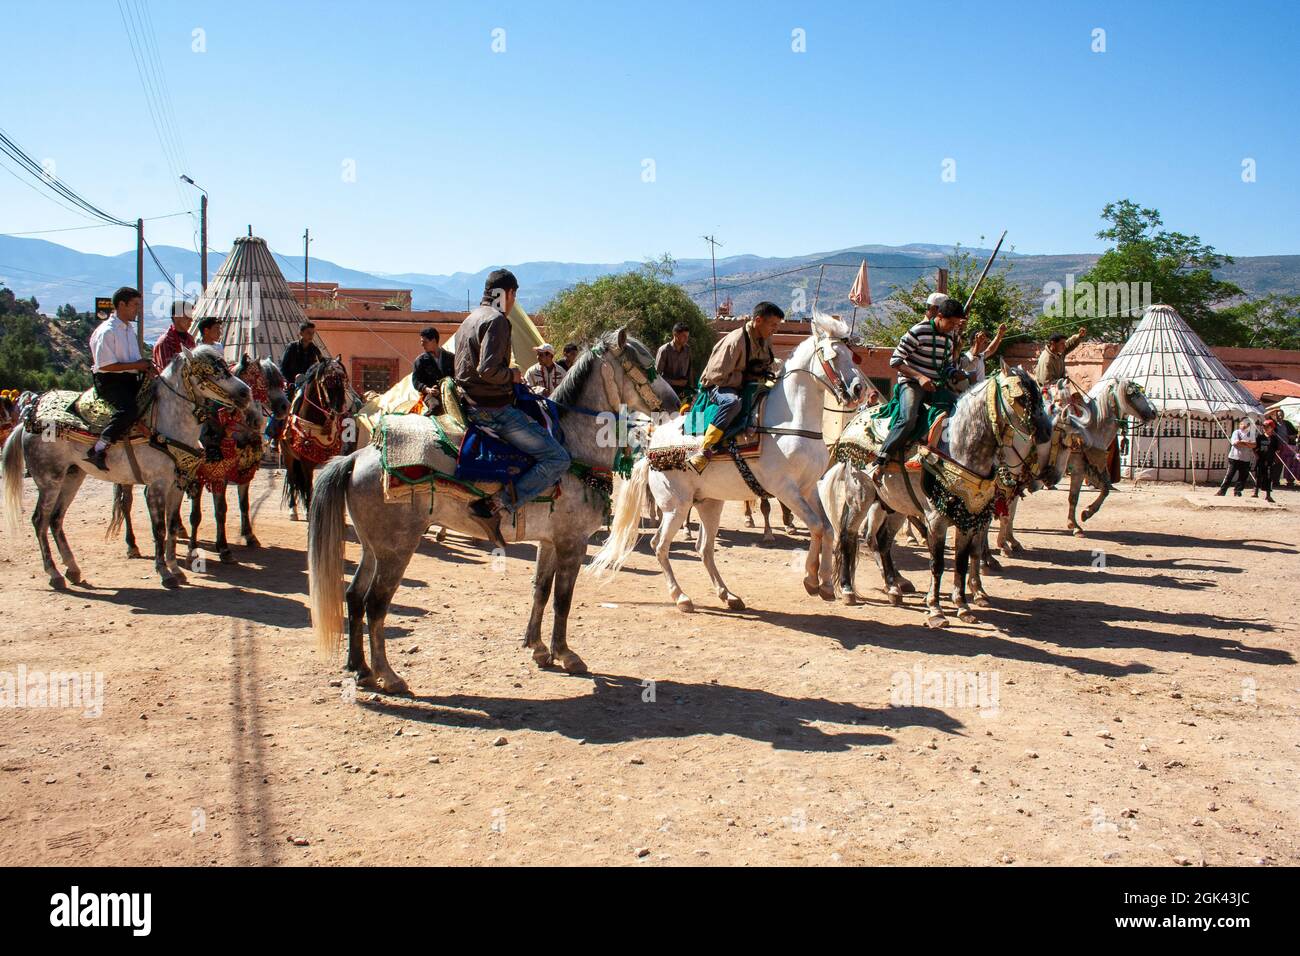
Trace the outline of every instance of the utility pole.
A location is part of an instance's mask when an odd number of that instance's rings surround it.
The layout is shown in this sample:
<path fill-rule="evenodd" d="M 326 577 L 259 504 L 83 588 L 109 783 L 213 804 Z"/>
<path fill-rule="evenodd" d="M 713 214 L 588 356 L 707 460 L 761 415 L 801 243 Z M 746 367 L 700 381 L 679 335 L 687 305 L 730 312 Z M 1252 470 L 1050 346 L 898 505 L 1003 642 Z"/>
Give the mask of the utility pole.
<path fill-rule="evenodd" d="M 145 320 L 144 299 L 144 243 L 143 218 L 138 218 L 136 223 L 137 237 L 137 267 L 136 274 L 137 290 L 141 293 L 142 301 L 141 312 L 137 320 L 137 341 L 142 358 L 145 351 L 144 333 L 143 329 Z"/>
<path fill-rule="evenodd" d="M 208 197 L 205 191 L 201 199 L 201 260 L 200 264 L 201 270 L 201 293 L 206 291 L 208 280 L 207 244 L 208 218 Z"/>
<path fill-rule="evenodd" d="M 304 265 L 303 269 L 304 275 L 304 301 L 303 305 L 305 313 L 309 302 L 308 295 L 309 295 L 308 284 L 309 250 L 310 238 L 309 228 L 304 231 Z"/>
<path fill-rule="evenodd" d="M 935 288 L 937 292 L 947 294 L 949 269 L 939 267 L 936 271 Z"/>
<path fill-rule="evenodd" d="M 717 318 L 718 314 L 718 295 L 716 265 L 716 247 L 723 245 L 716 241 L 715 237 L 711 235 L 701 237 L 710 243 L 711 249 L 712 271 L 713 277 L 714 317 Z"/>

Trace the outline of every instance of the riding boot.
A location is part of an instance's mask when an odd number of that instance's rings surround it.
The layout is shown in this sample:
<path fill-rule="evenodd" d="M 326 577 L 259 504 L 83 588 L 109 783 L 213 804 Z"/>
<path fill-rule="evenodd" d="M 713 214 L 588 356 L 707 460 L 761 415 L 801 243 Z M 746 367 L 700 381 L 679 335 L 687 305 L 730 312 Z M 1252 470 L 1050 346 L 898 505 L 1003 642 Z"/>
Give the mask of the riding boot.
<path fill-rule="evenodd" d="M 86 461 L 96 466 L 99 470 L 106 471 L 110 470 L 106 460 L 107 447 L 100 447 L 96 445 L 89 450 L 85 456 Z"/>
<path fill-rule="evenodd" d="M 468 510 L 471 517 L 483 530 L 487 538 L 494 546 L 504 551 L 507 546 L 500 529 L 503 509 L 499 498 L 495 495 L 490 495 L 476 500 L 470 504 Z"/>
<path fill-rule="evenodd" d="M 708 425 L 699 451 L 687 459 L 687 463 L 694 469 L 697 474 L 702 474 L 709 461 L 713 455 L 724 434 L 723 430 L 714 425 Z"/>

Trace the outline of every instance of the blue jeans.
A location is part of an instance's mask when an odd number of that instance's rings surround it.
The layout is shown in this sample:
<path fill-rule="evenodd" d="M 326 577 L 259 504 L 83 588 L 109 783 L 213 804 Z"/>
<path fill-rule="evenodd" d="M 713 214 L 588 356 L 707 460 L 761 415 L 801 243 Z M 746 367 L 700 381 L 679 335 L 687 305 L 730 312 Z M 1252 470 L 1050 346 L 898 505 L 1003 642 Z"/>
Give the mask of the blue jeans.
<path fill-rule="evenodd" d="M 534 465 L 514 481 L 514 501 L 509 494 L 501 494 L 502 505 L 513 513 L 517 502 L 520 506 L 551 489 L 568 469 L 571 461 L 569 453 L 536 422 L 511 405 L 500 408 L 466 407 L 466 414 L 474 424 L 489 429 L 513 447 L 535 459 Z"/>
<path fill-rule="evenodd" d="M 738 390 L 733 388 L 715 388 L 710 390 L 710 397 L 716 406 L 711 424 L 725 432 L 734 424 L 742 408 L 742 398 Z"/>

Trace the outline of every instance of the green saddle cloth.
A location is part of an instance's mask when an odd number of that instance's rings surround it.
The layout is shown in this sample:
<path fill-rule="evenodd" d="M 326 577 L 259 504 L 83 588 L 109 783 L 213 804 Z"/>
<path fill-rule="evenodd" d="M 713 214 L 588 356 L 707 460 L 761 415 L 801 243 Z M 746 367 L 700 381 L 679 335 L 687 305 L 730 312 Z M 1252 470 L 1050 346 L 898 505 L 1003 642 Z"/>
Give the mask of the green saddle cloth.
<path fill-rule="evenodd" d="M 900 398 L 901 383 L 895 383 L 890 400 L 882 405 L 863 411 L 846 426 L 841 435 L 840 442 L 855 444 L 869 448 L 873 453 L 882 443 L 900 417 Z M 951 412 L 957 396 L 948 389 L 937 389 L 927 397 L 926 415 L 919 416 L 916 426 L 905 441 L 904 448 L 923 440 L 939 415 Z"/>
<path fill-rule="evenodd" d="M 718 406 L 712 399 L 711 390 L 699 387 L 694 402 L 684 417 L 683 428 L 683 435 L 703 435 L 712 421 Z M 724 436 L 724 441 L 747 429 L 761 394 L 760 389 L 761 382 L 755 381 L 741 387 L 741 410 Z"/>
<path fill-rule="evenodd" d="M 97 394 L 93 387 L 83 392 L 57 390 L 48 392 L 41 396 L 36 409 L 36 420 L 41 424 L 92 432 L 100 432 L 105 428 L 115 412 L 114 408 Z M 145 382 L 137 396 L 137 403 L 142 416 L 152 402 L 154 392 L 149 382 Z"/>

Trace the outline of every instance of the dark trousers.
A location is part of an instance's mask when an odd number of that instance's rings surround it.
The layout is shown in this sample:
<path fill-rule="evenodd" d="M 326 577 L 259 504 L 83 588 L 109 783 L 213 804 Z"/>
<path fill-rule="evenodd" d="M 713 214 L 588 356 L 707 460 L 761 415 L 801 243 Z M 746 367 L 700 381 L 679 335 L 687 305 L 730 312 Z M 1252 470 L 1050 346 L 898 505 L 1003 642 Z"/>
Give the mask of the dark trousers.
<path fill-rule="evenodd" d="M 1256 463 L 1255 476 L 1257 491 L 1263 491 L 1266 496 L 1270 496 L 1273 485 L 1273 476 L 1275 461 L 1272 457 L 1265 459 L 1261 457 Z"/>
<path fill-rule="evenodd" d="M 1228 470 L 1219 489 L 1220 492 L 1226 492 L 1229 486 L 1235 482 L 1235 494 L 1240 495 L 1251 472 L 1251 463 L 1236 459 L 1228 459 Z"/>
<path fill-rule="evenodd" d="M 879 458 L 884 459 L 900 450 L 914 430 L 926 403 L 926 392 L 920 384 L 913 381 L 902 382 L 898 392 L 899 410 L 897 419 L 879 450 Z"/>
<path fill-rule="evenodd" d="M 741 395 L 737 389 L 731 388 L 713 388 L 710 394 L 716 406 L 712 419 L 711 424 L 724 432 L 728 431 L 735 422 L 741 412 L 743 403 Z"/>
<path fill-rule="evenodd" d="M 124 436 L 138 418 L 138 395 L 140 387 L 140 377 L 134 373 L 95 373 L 93 377 L 96 390 L 100 398 L 113 407 L 115 412 L 108 424 L 101 433 L 101 438 L 106 444 L 110 444 Z"/>

